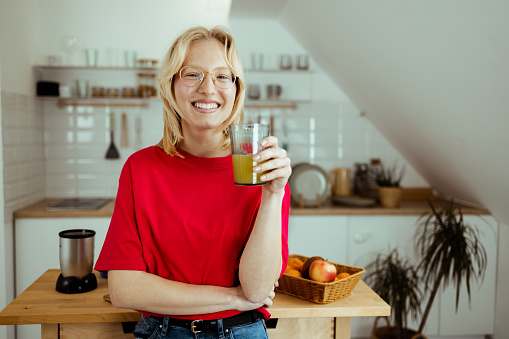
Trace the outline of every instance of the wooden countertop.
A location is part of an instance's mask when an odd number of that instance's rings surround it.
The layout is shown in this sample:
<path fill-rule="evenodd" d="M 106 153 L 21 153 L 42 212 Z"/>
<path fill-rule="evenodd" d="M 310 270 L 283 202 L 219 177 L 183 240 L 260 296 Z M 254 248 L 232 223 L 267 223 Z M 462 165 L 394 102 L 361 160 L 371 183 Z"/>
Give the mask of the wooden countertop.
<path fill-rule="evenodd" d="M 14 218 L 74 218 L 72 217 L 79 218 L 107 217 L 111 218 L 114 208 L 115 200 L 113 199 L 102 207 L 96 210 L 79 210 L 57 211 L 46 211 L 46 207 L 64 199 L 44 199 L 36 203 L 21 209 L 14 212 Z"/>
<path fill-rule="evenodd" d="M 140 321 L 141 315 L 137 311 L 114 308 L 110 303 L 103 300 L 103 295 L 108 294 L 107 279 L 102 278 L 97 272 L 98 288 L 90 292 L 77 294 L 63 294 L 56 291 L 55 286 L 60 270 L 56 269 L 51 269 L 46 272 L 4 309 L 0 313 L 0 325 L 44 324 L 71 323 L 118 322 Z M 361 280 L 360 280 L 354 289 L 352 295 L 333 303 L 322 305 L 309 302 L 290 296 L 278 293 L 274 300 L 274 304 L 269 310 L 274 318 L 332 317 L 383 316 L 388 316 L 391 308 Z"/>
<path fill-rule="evenodd" d="M 319 208 L 306 207 L 302 208 L 292 205 L 290 215 L 298 216 L 305 215 L 397 215 L 420 215 L 430 210 L 428 204 L 425 200 L 412 200 L 402 201 L 400 208 L 385 208 L 378 205 L 371 207 L 353 207 L 342 205 L 335 205 L 328 199 L 325 204 Z M 67 218 L 74 217 L 78 218 L 101 217 L 111 217 L 113 212 L 115 200 L 111 201 L 101 208 L 97 210 L 53 211 L 46 211 L 46 207 L 51 204 L 59 201 L 63 199 L 46 199 L 27 207 L 14 212 L 14 218 Z M 460 205 L 464 214 L 491 214 L 488 210 L 470 207 L 464 205 Z M 433 200 L 434 206 L 442 206 L 447 202 L 442 200 Z"/>
<path fill-rule="evenodd" d="M 391 208 L 383 207 L 377 204 L 372 207 L 354 207 L 343 205 L 335 205 L 329 199 L 320 207 L 300 207 L 293 205 L 291 209 L 290 214 L 295 216 L 299 215 L 420 215 L 431 210 L 426 200 L 402 200 L 399 208 Z M 466 215 L 471 214 L 490 214 L 489 210 L 471 207 L 466 205 L 458 204 L 461 208 L 462 213 Z M 448 202 L 444 200 L 436 199 L 432 201 L 433 205 L 440 208 Z"/>

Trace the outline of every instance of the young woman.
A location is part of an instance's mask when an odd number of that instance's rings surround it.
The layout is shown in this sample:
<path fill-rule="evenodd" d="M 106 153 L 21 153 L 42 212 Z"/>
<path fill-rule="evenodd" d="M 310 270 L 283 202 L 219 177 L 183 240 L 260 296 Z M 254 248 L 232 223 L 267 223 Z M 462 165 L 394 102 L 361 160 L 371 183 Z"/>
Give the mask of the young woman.
<path fill-rule="evenodd" d="M 158 78 L 160 93 L 164 108 L 164 126 L 163 137 L 159 144 L 139 151 L 130 156 L 123 168 L 110 227 L 95 269 L 108 272 L 110 294 L 113 306 L 139 310 L 144 316 L 134 332 L 140 338 L 268 338 L 263 319 L 271 316 L 266 309 L 271 306 L 278 278 L 284 272 L 288 256 L 287 236 L 290 195 L 287 181 L 291 173 L 290 160 L 273 135 L 263 140 L 265 149 L 253 157 L 254 161 L 267 161 L 254 167 L 254 172 L 266 172 L 262 177 L 266 184 L 260 186 L 246 187 L 234 185 L 228 126 L 243 121 L 244 81 L 241 61 L 233 38 L 225 28 L 217 27 L 210 30 L 196 26 L 177 38 L 166 54 Z"/>

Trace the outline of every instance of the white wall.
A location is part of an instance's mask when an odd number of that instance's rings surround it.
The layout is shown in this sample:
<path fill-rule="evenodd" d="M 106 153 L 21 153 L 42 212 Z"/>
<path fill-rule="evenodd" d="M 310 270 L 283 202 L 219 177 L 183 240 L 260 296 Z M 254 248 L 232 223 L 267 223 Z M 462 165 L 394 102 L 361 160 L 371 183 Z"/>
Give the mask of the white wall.
<path fill-rule="evenodd" d="M 283 25 L 313 56 L 321 66 L 328 69 L 332 77 L 371 122 L 439 193 L 457 200 L 487 207 L 500 223 L 502 235 L 509 222 L 507 169 L 509 165 L 509 136 L 507 132 L 509 98 L 506 94 L 508 74 L 509 45 L 507 41 L 509 2 L 502 0 L 484 2 L 472 0 L 430 1 L 411 2 L 400 0 L 377 2 L 363 0 L 355 1 L 322 1 L 288 0 L 280 19 Z M 509 324 L 506 320 L 509 309 L 506 285 L 509 268 L 505 260 L 507 253 L 502 253 L 498 264 L 497 327 L 496 338 L 505 338 L 509 330 Z M 507 237 L 500 237 L 501 247 L 507 245 Z"/>
<path fill-rule="evenodd" d="M 298 100 L 299 108 L 295 110 L 263 110 L 247 109 L 247 119 L 254 115 L 268 116 L 272 114 L 275 118 L 276 136 L 282 141 L 289 143 L 288 154 L 294 164 L 301 162 L 315 163 L 328 171 L 336 167 L 347 167 L 351 169 L 353 177 L 355 163 L 369 163 L 370 158 L 381 158 L 384 163 L 392 165 L 396 161 L 408 169 L 401 185 L 409 187 L 429 187 L 427 183 L 404 158 L 372 124 L 369 120 L 362 116 L 356 107 L 329 75 L 329 70 L 324 70 L 313 58 L 313 51 L 305 49 L 276 19 L 243 19 L 230 18 L 230 26 L 239 45 L 245 69 L 252 69 L 251 57 L 253 53 L 262 53 L 264 57 L 264 70 L 279 70 L 280 59 L 283 54 L 290 54 L 295 69 L 296 57 L 300 54 L 310 54 L 310 75 L 265 72 L 260 74 L 246 73 L 246 78 L 248 82 L 261 84 L 263 92 L 267 83 L 275 82 L 281 84 L 283 89 L 282 99 Z M 282 134 L 283 123 L 288 133 L 288 139 Z M 310 100 L 311 104 L 299 103 L 299 100 Z"/>
<path fill-rule="evenodd" d="M 10 187 L 10 192 L 16 191 L 19 174 L 8 170 L 7 165 L 14 158 L 23 159 L 29 154 L 16 152 L 19 151 L 28 151 L 24 147 L 27 141 L 31 139 L 32 134 L 26 134 L 24 130 L 19 136 L 20 144 L 18 149 L 12 148 L 6 152 L 4 139 L 6 134 L 5 123 L 9 124 L 13 121 L 10 117 L 17 121 L 24 119 L 34 106 L 32 95 L 34 84 L 31 67 L 35 59 L 38 43 L 36 38 L 38 22 L 38 1 L 32 0 L 23 0 L 19 1 L 0 1 L 0 88 L 1 92 L 0 111 L 2 122 L 0 161 L 3 170 L 0 176 L 0 188 L 3 193 L 0 199 L 0 259 L 0 308 L 5 307 L 14 297 L 13 229 L 12 220 L 12 208 L 6 202 L 10 193 L 5 192 L 5 187 Z M 0 326 L 0 338 L 14 338 L 14 326 Z M 24 167 L 24 175 L 36 177 L 40 174 L 40 169 L 28 168 Z M 33 198 L 37 199 L 37 191 Z M 18 120 L 18 113 L 21 113 Z M 23 99 L 17 100 L 18 97 Z"/>
<path fill-rule="evenodd" d="M 13 268 L 13 234 L 12 211 L 45 196 L 45 183 L 36 180 L 45 176 L 44 164 L 40 162 L 43 155 L 43 130 L 44 118 L 40 104 L 34 97 L 35 81 L 32 70 L 33 65 L 45 63 L 48 55 L 64 54 L 60 44 L 61 37 L 66 34 L 74 34 L 78 39 L 78 49 L 75 62 L 82 62 L 82 48 L 95 47 L 100 49 L 100 61 L 107 47 L 114 47 L 122 50 L 136 48 L 140 57 L 152 57 L 160 59 L 165 49 L 177 35 L 188 27 L 200 24 L 207 26 L 218 24 L 226 25 L 231 0 L 190 0 L 186 1 L 170 0 L 152 0 L 148 1 L 120 0 L 102 1 L 22 0 L 20 1 L 0 1 L 0 74 L 2 133 L 1 163 L 2 169 L 0 187 L 4 193 L 0 200 L 0 309 L 4 308 L 14 297 Z M 0 338 L 13 338 L 14 327 L 0 326 Z"/>

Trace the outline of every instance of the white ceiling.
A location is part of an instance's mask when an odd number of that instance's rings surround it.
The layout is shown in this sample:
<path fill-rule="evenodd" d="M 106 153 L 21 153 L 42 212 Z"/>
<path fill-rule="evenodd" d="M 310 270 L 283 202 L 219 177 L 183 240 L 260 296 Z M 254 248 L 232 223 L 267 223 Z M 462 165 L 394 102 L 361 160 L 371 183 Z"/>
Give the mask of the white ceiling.
<path fill-rule="evenodd" d="M 230 13 L 233 18 L 262 18 L 269 19 L 278 17 L 285 6 L 288 0 L 232 0 L 231 10 Z"/>

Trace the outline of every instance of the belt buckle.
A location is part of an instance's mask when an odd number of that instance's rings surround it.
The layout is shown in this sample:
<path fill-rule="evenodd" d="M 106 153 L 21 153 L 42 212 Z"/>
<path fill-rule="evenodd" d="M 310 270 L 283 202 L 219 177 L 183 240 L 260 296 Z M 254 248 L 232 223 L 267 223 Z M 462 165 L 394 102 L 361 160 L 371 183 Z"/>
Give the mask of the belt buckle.
<path fill-rule="evenodd" d="M 203 331 L 196 330 L 197 325 L 194 323 L 199 322 L 203 322 L 203 320 L 195 320 L 191 322 L 191 332 L 194 333 L 200 333 Z"/>

